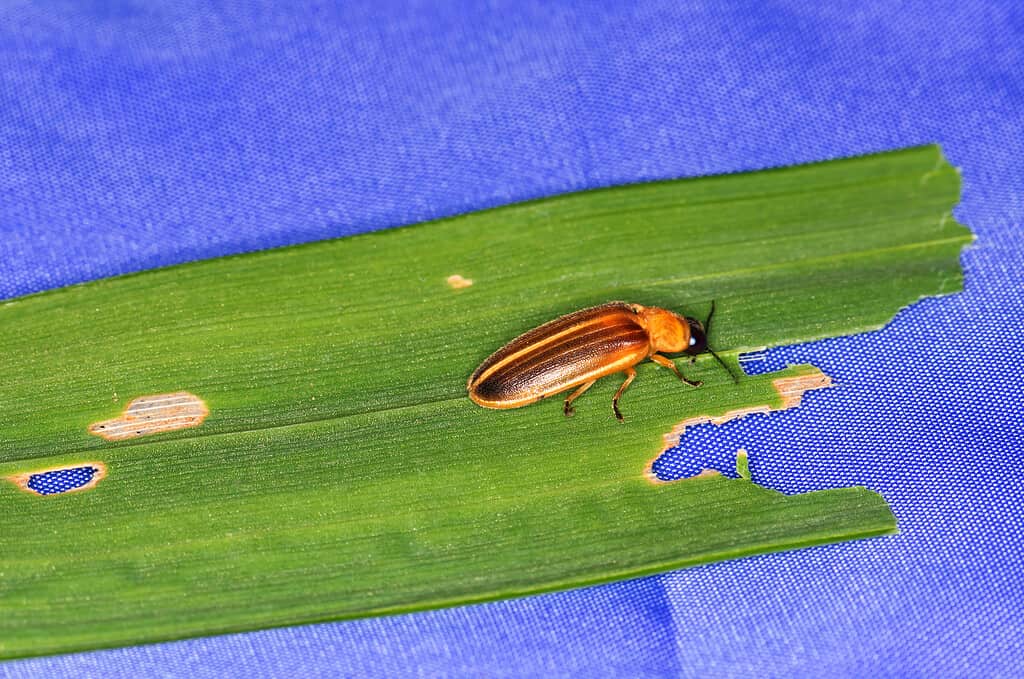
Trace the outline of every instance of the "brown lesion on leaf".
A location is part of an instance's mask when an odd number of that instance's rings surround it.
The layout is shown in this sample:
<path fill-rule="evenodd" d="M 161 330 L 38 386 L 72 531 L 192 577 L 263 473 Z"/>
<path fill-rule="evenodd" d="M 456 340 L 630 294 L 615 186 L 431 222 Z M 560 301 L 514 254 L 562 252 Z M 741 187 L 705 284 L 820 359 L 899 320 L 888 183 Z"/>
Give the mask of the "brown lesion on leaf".
<path fill-rule="evenodd" d="M 170 431 L 199 426 L 210 412 L 203 400 L 191 393 L 183 391 L 171 393 L 144 396 L 131 400 L 120 417 L 91 424 L 87 431 L 108 440 L 121 440 Z"/>
<path fill-rule="evenodd" d="M 35 496 L 47 497 L 92 489 L 107 475 L 107 467 L 103 462 L 95 461 L 88 461 L 80 463 L 68 464 L 55 467 L 9 475 L 4 478 L 14 484 L 23 491 Z M 92 471 L 92 477 L 84 484 L 64 490 L 49 492 L 42 492 L 38 489 L 32 487 L 33 479 L 57 472 L 66 472 L 90 467 Z"/>
<path fill-rule="evenodd" d="M 833 385 L 832 378 L 815 368 L 814 371 L 803 375 L 779 378 L 772 381 L 772 385 L 781 398 L 781 403 L 776 406 L 765 404 L 731 410 L 721 415 L 700 415 L 689 418 L 674 426 L 672 430 L 664 436 L 664 448 L 645 465 L 644 474 L 647 480 L 656 484 L 672 483 L 657 478 L 653 470 L 653 464 L 662 454 L 679 444 L 681 437 L 687 428 L 701 424 L 710 423 L 717 425 L 752 414 L 765 413 L 793 408 L 800 405 L 803 394 L 808 391 L 830 387 Z M 698 475 L 686 478 L 698 478 L 721 475 L 717 471 L 705 469 Z"/>
<path fill-rule="evenodd" d="M 468 279 L 458 274 L 454 274 L 446 278 L 447 285 L 454 289 L 460 289 L 472 286 L 474 282 L 472 279 Z"/>

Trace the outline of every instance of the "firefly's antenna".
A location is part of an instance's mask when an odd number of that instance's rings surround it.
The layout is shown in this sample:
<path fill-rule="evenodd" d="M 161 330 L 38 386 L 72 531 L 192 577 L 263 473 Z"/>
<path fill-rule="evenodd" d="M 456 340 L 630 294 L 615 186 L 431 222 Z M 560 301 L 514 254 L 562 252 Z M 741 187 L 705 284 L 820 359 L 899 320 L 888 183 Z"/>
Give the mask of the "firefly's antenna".
<path fill-rule="evenodd" d="M 739 380 L 738 378 L 729 367 L 718 355 L 718 354 L 708 347 L 707 350 L 722 366 L 730 375 L 734 383 L 738 384 Z"/>
<path fill-rule="evenodd" d="M 706 347 L 707 350 L 730 375 L 734 383 L 739 384 L 739 379 L 726 363 L 721 359 L 717 353 L 713 351 L 710 347 Z M 711 308 L 704 324 L 705 336 L 710 335 L 710 323 L 715 310 L 715 301 L 712 299 Z"/>

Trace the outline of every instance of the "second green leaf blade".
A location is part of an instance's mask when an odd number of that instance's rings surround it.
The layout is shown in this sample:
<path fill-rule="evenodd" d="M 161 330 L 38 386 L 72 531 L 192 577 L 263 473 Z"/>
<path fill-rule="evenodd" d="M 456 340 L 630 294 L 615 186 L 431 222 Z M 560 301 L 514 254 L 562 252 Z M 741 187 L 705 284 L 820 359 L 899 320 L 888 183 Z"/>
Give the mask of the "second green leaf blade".
<path fill-rule="evenodd" d="M 546 199 L 389 232 L 177 267 L 16 300 L 0 308 L 5 418 L 0 428 L 0 477 L 96 461 L 109 472 L 94 488 L 44 499 L 5 482 L 0 488 L 0 653 L 11 657 L 477 601 L 597 582 L 736 556 L 888 532 L 895 524 L 881 497 L 859 488 L 786 497 L 742 480 L 713 477 L 655 486 L 643 474 L 673 424 L 694 416 L 782 403 L 770 375 L 747 378 L 737 387 L 711 360 L 701 360 L 694 373 L 706 386 L 692 391 L 647 363 L 622 402 L 626 426 L 610 416 L 614 378 L 590 389 L 569 421 L 551 401 L 507 413 L 481 410 L 465 397 L 465 378 L 484 357 L 514 335 L 562 313 L 618 298 L 702 316 L 713 298 L 719 307 L 712 340 L 733 362 L 739 350 L 872 329 L 919 296 L 955 291 L 961 279 L 956 257 L 970 234 L 949 217 L 959 180 L 934 147 L 762 173 L 631 186 Z M 199 427 L 112 443 L 87 432 L 90 425 L 117 416 L 134 397 L 184 391 L 201 396 L 210 413 Z M 446 281 L 456 273 L 474 283 L 457 289 Z"/>

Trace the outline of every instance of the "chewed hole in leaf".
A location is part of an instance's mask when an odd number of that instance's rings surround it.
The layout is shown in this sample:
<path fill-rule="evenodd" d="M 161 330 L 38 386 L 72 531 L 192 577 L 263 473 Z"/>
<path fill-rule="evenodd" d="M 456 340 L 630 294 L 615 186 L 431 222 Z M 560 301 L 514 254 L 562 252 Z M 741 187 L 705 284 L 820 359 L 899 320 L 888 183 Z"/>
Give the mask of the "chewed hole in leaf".
<path fill-rule="evenodd" d="M 781 399 L 780 403 L 758 405 L 730 410 L 724 413 L 691 417 L 678 424 L 665 437 L 665 447 L 660 454 L 649 462 L 645 474 L 652 483 L 665 483 L 696 476 L 707 470 L 713 470 L 733 477 L 737 476 L 733 462 L 738 442 L 742 446 L 751 437 L 756 437 L 756 431 L 751 428 L 752 415 L 788 410 L 799 406 L 805 392 L 831 387 L 832 379 L 814 367 L 809 371 L 772 380 L 772 385 Z M 727 441 L 727 449 L 714 448 L 715 441 Z M 730 432 L 739 432 L 738 436 L 730 436 Z"/>
<path fill-rule="evenodd" d="M 738 362 L 746 375 L 760 375 L 783 370 L 791 363 L 792 351 L 783 351 L 789 347 L 781 347 L 770 349 L 765 349 L 758 351 L 743 353 L 738 356 Z"/>
<path fill-rule="evenodd" d="M 758 428 L 764 426 L 765 414 L 757 414 L 719 425 L 707 423 L 689 427 L 681 437 L 680 444 L 667 451 L 654 460 L 650 468 L 652 474 L 658 481 L 669 482 L 696 476 L 706 469 L 713 469 L 728 477 L 739 478 L 736 468 L 737 450 L 759 440 Z M 780 416 L 773 413 L 771 418 Z"/>
<path fill-rule="evenodd" d="M 26 491 L 43 496 L 55 495 L 92 488 L 106 475 L 106 467 L 100 463 L 87 463 L 80 465 L 21 474 L 8 477 L 10 481 Z"/>
<path fill-rule="evenodd" d="M 206 403 L 197 396 L 185 391 L 171 393 L 149 395 L 136 398 L 129 402 L 120 417 L 94 423 L 89 426 L 88 431 L 107 440 L 115 441 L 199 426 L 209 413 Z"/>
<path fill-rule="evenodd" d="M 464 277 L 458 274 L 453 274 L 446 279 L 447 284 L 454 289 L 460 289 L 472 286 L 474 282 L 473 280 Z"/>

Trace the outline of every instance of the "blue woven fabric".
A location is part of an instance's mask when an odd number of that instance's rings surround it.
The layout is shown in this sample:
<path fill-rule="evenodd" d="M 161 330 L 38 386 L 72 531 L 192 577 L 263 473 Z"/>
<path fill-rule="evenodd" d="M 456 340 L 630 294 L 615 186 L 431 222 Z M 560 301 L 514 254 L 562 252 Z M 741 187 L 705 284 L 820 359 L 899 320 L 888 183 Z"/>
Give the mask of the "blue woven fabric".
<path fill-rule="evenodd" d="M 5 3 L 0 10 L 0 298 L 157 266 L 388 227 L 550 194 L 620 183 L 748 170 L 939 141 L 964 178 L 963 201 L 954 213 L 979 236 L 964 256 L 966 292 L 913 305 L 881 332 L 768 351 L 768 362 L 813 362 L 837 380 L 838 388 L 809 395 L 800 409 L 697 430 L 660 463 L 667 474 L 703 466 L 728 467 L 737 448 L 749 449 L 754 481 L 790 493 L 861 483 L 885 494 L 900 521 L 900 535 L 749 559 L 577 591 L 411 615 L 291 628 L 0 664 L 0 676 L 192 677 L 311 676 L 1012 676 L 1022 674 L 1024 486 L 1016 457 L 1024 439 L 1020 352 L 1024 327 L 1024 10 L 1019 2 L 648 2 L 577 6 L 559 2 L 273 4 L 269 7 L 152 2 Z"/>
<path fill-rule="evenodd" d="M 69 492 L 87 485 L 92 481 L 98 470 L 94 467 L 88 466 L 83 466 L 32 474 L 28 479 L 25 485 L 28 489 L 41 495 L 48 495 Z"/>

